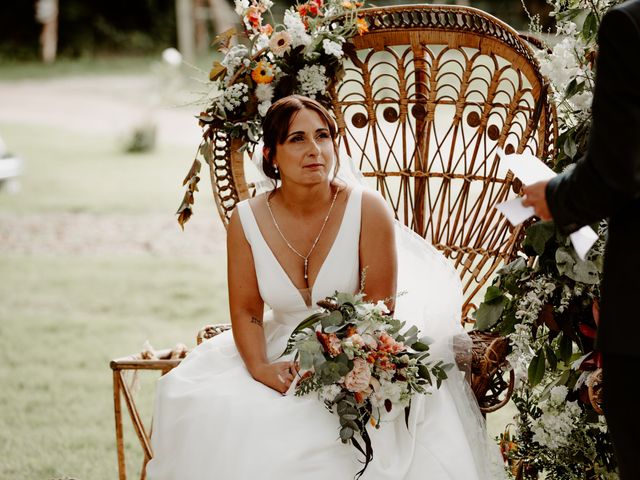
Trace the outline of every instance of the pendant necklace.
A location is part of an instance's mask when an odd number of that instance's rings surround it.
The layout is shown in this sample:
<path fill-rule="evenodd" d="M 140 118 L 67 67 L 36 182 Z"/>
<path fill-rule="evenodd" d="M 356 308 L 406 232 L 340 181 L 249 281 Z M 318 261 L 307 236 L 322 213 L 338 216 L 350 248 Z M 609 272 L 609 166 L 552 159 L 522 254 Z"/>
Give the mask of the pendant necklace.
<path fill-rule="evenodd" d="M 319 232 L 306 256 L 298 252 L 285 237 L 278 224 L 272 211 L 269 196 L 266 196 L 267 202 L 267 206 L 274 224 L 278 232 L 290 250 L 292 251 L 304 261 L 304 278 L 308 286 L 308 260 L 315 248 L 320 238 L 329 218 L 335 203 L 340 189 L 336 189 L 332 202 Z"/>

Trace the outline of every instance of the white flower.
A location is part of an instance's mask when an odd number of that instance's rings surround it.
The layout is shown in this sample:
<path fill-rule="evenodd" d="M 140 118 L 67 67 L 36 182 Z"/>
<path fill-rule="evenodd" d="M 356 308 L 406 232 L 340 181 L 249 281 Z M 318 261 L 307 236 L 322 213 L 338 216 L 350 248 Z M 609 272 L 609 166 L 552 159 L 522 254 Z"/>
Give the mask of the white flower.
<path fill-rule="evenodd" d="M 390 313 L 390 312 L 387 306 L 384 301 L 380 300 L 374 305 L 373 310 L 380 314 L 386 314 Z"/>
<path fill-rule="evenodd" d="M 272 100 L 274 92 L 274 88 L 272 84 L 267 84 L 261 83 L 256 86 L 255 93 L 258 102 L 269 102 Z"/>
<path fill-rule="evenodd" d="M 166 48 L 162 53 L 162 60 L 167 64 L 171 66 L 176 67 L 180 65 L 182 61 L 182 55 L 177 49 L 173 48 Z"/>
<path fill-rule="evenodd" d="M 265 101 L 258 104 L 258 112 L 261 117 L 265 117 L 271 105 L 271 101 Z"/>
<path fill-rule="evenodd" d="M 301 45 L 306 46 L 310 44 L 313 38 L 306 32 L 306 28 L 298 12 L 291 10 L 286 10 L 284 16 L 284 23 L 291 37 L 291 44 L 293 48 Z"/>
<path fill-rule="evenodd" d="M 325 94 L 326 92 L 327 77 L 325 76 L 326 68 L 321 65 L 307 65 L 298 72 L 297 78 L 299 85 L 299 93 L 314 99 L 317 94 Z"/>
<path fill-rule="evenodd" d="M 569 444 L 571 435 L 577 425 L 582 414 L 582 410 L 576 401 L 564 403 L 569 389 L 565 386 L 561 385 L 553 388 L 550 393 L 550 397 L 545 401 L 540 402 L 538 406 L 542 411 L 542 416 L 532 421 L 532 430 L 534 434 L 534 440 L 542 445 L 553 450 L 561 448 Z"/>
<path fill-rule="evenodd" d="M 324 39 L 322 43 L 324 51 L 328 55 L 334 55 L 337 59 L 342 58 L 344 53 L 342 49 L 342 44 L 338 42 L 333 41 L 329 39 Z"/>
<path fill-rule="evenodd" d="M 249 8 L 249 0 L 235 0 L 235 11 L 239 16 L 243 16 L 244 12 Z"/>
<path fill-rule="evenodd" d="M 253 49 L 254 54 L 259 51 L 269 46 L 270 40 L 269 42 L 269 38 L 266 34 L 262 33 L 261 33 L 255 41 Z"/>
<path fill-rule="evenodd" d="M 322 401 L 333 402 L 338 394 L 341 392 L 341 387 L 335 384 L 331 384 L 323 387 L 318 392 L 319 396 Z"/>
<path fill-rule="evenodd" d="M 406 383 L 400 382 L 380 381 L 380 388 L 372 394 L 370 398 L 372 406 L 376 408 L 384 409 L 385 400 L 390 400 L 394 408 L 401 408 L 405 406 L 406 402 L 405 396 L 403 395 L 406 389 Z"/>
<path fill-rule="evenodd" d="M 273 2 L 270 0 L 261 0 L 261 4 L 264 8 L 265 10 L 269 10 L 273 6 Z"/>
<path fill-rule="evenodd" d="M 220 63 L 227 68 L 227 72 L 224 83 L 226 83 L 233 75 L 236 69 L 241 65 L 243 65 L 247 55 L 248 55 L 248 50 L 246 46 L 242 45 L 237 45 L 229 49 Z"/>
<path fill-rule="evenodd" d="M 552 404 L 559 405 L 565 400 L 568 393 L 568 388 L 564 385 L 559 385 L 552 388 L 550 392 L 550 396 L 549 400 Z"/>
<path fill-rule="evenodd" d="M 274 55 L 278 57 L 282 57 L 286 52 L 290 50 L 292 41 L 291 35 L 286 31 L 280 31 L 273 34 L 269 42 L 269 47 L 271 51 Z"/>
<path fill-rule="evenodd" d="M 248 100 L 248 86 L 243 83 L 239 83 L 233 85 L 225 90 L 221 96 L 215 100 L 220 108 L 230 112 L 239 107 Z"/>

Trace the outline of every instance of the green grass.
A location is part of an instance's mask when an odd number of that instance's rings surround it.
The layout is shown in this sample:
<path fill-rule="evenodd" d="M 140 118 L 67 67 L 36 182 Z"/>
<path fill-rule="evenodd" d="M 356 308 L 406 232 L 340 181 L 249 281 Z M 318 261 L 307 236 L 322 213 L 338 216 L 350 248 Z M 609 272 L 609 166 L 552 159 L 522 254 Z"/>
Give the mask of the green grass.
<path fill-rule="evenodd" d="M 197 145 L 193 147 L 162 146 L 149 153 L 125 153 L 121 149 L 117 138 L 90 134 L 78 134 L 61 129 L 36 125 L 0 124 L 0 135 L 11 150 L 24 159 L 26 171 L 21 178 L 22 190 L 16 195 L 0 195 L 0 211 L 20 213 L 65 211 L 69 212 L 128 213 L 165 212 L 171 215 L 178 206 L 183 194 L 182 180 L 190 167 Z M 196 206 L 213 202 L 206 180 L 207 172 L 203 171 L 202 191 L 196 200 Z"/>
<path fill-rule="evenodd" d="M 0 385 L 0 449 L 3 453 L 0 462 L 0 479 L 46 479 L 67 476 L 79 479 L 116 479 L 116 462 L 111 371 L 108 366 L 110 359 L 140 351 L 146 339 L 156 348 L 170 347 L 180 341 L 193 348 L 197 331 L 206 323 L 228 321 L 226 289 L 224 282 L 223 259 L 213 258 L 182 260 L 145 256 L 105 258 L 0 255 Z M 154 374 L 143 372 L 144 380 L 140 398 L 147 427 L 151 408 Z M 128 463 L 132 473 L 141 466 L 141 453 L 130 427 L 127 431 Z"/>

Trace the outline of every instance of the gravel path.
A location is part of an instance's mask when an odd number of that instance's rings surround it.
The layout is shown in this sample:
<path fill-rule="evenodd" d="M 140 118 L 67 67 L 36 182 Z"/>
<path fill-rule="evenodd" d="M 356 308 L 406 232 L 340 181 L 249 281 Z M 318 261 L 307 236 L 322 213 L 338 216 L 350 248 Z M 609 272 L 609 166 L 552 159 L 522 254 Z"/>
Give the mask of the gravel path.
<path fill-rule="evenodd" d="M 199 218 L 195 217 L 188 222 L 183 233 L 174 218 L 169 215 L 151 214 L 137 215 L 72 213 L 31 214 L 19 216 L 12 214 L 0 213 L 0 254 L 14 253 L 23 254 L 79 255 L 134 254 L 151 254 L 184 257 L 207 255 L 221 255 L 226 249 L 225 231 L 219 219 Z"/>
<path fill-rule="evenodd" d="M 199 107 L 184 105 L 189 102 L 187 93 L 182 99 L 174 98 L 173 102 L 178 106 L 159 106 L 158 79 L 151 75 L 93 75 L 46 80 L 27 80 L 0 82 L 0 122 L 20 123 L 60 127 L 81 133 L 100 133 L 110 135 L 119 135 L 143 121 L 151 114 L 157 125 L 158 142 L 166 144 L 198 145 L 201 133 L 193 114 Z"/>

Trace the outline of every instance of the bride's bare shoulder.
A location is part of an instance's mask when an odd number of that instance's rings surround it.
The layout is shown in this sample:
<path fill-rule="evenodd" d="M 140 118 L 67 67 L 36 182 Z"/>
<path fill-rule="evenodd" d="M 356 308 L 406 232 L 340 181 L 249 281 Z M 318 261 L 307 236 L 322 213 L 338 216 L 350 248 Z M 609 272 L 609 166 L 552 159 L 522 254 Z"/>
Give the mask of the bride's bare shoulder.
<path fill-rule="evenodd" d="M 393 215 L 390 206 L 380 194 L 379 192 L 365 188 L 362 193 L 362 222 L 363 226 L 372 225 L 378 225 L 382 222 L 387 223 L 391 225 L 393 221 Z"/>

